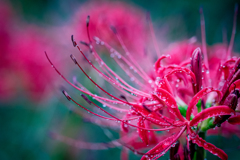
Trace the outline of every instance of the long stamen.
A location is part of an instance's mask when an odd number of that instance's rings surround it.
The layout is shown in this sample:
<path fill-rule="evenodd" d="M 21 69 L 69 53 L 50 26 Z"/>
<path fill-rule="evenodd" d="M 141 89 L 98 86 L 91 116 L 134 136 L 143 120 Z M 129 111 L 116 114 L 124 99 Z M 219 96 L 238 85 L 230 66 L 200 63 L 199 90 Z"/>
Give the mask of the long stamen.
<path fill-rule="evenodd" d="M 201 31 L 202 43 L 202 47 L 204 58 L 204 62 L 208 70 L 209 68 L 208 62 L 207 51 L 206 36 L 205 25 L 205 21 L 202 6 L 200 9 L 201 26 Z"/>
<path fill-rule="evenodd" d="M 207 49 L 206 36 L 205 25 L 205 21 L 202 7 L 200 7 L 200 11 L 201 25 L 201 31 L 202 43 L 203 57 L 204 55 L 203 59 L 204 58 L 203 60 L 205 65 L 207 69 L 206 68 L 206 72 L 209 72 L 209 67 L 207 53 Z M 206 74 L 206 79 L 207 79 L 206 83 L 208 83 L 205 85 L 209 86 L 212 86 L 212 84 L 209 74 Z"/>
<path fill-rule="evenodd" d="M 134 75 L 133 75 L 129 69 L 128 70 L 126 66 L 125 68 L 125 66 L 122 62 L 121 63 L 119 59 L 114 56 L 114 59 L 117 63 L 122 69 L 130 78 L 131 81 L 133 81 L 143 89 L 147 89 L 148 85 L 144 84 L 138 80 L 138 78 Z"/>
<path fill-rule="evenodd" d="M 101 87 L 94 81 L 89 77 L 89 76 L 82 68 L 73 56 L 72 54 L 71 56 L 72 60 L 76 63 L 75 64 L 79 65 L 78 66 L 88 79 L 101 90 L 108 95 L 113 98 L 121 102 L 125 102 L 124 101 L 114 96 L 105 90 Z M 81 51 L 79 47 L 78 47 L 80 51 Z M 83 55 L 85 56 L 84 53 Z"/>
<path fill-rule="evenodd" d="M 235 5 L 234 16 L 233 25 L 231 38 L 228 49 L 226 57 L 227 59 L 230 58 L 231 53 L 233 48 L 235 35 L 236 34 L 236 30 L 237 18 L 238 8 L 238 4 Z"/>
<path fill-rule="evenodd" d="M 91 42 L 92 44 L 91 38 L 90 40 L 90 35 L 89 26 L 90 16 L 88 15 L 86 22 L 87 29 L 87 33 L 89 41 L 90 44 L 82 43 L 88 46 L 90 50 L 91 54 L 93 52 Z M 100 57 L 96 54 L 94 54 L 96 58 L 100 60 L 101 62 L 102 64 L 103 62 Z M 101 65 L 99 66 L 107 73 L 107 75 L 113 79 L 115 79 L 109 74 L 108 73 L 108 72 L 105 71 L 105 69 L 103 69 Z M 72 37 L 72 41 L 75 41 L 73 39 Z M 72 42 L 75 43 L 77 42 Z"/>
<path fill-rule="evenodd" d="M 101 118 L 109 120 L 116 121 L 116 119 L 114 118 L 110 118 L 103 116 L 102 116 L 91 111 L 79 104 L 70 97 L 67 92 L 63 90 L 62 92 L 69 101 L 72 101 L 79 106 L 88 112 L 92 114 Z M 91 100 L 87 101 L 90 102 L 90 101 Z"/>
<path fill-rule="evenodd" d="M 121 102 L 113 100 L 101 97 L 90 93 L 85 91 L 82 89 L 76 86 L 65 78 L 53 64 L 49 58 L 46 52 L 45 53 L 45 54 L 48 60 L 51 65 L 60 76 L 69 84 L 78 90 L 93 97 L 97 99 L 100 99 L 111 103 L 118 104 L 126 104 L 126 102 L 124 101 L 119 101 Z M 133 104 L 135 103 L 130 103 Z"/>
<path fill-rule="evenodd" d="M 147 77 L 145 78 L 149 79 L 146 81 L 151 80 L 153 80 L 149 77 L 148 73 L 147 75 L 146 73 L 142 68 L 134 59 L 130 54 L 130 53 L 127 48 L 123 42 L 123 41 L 119 34 L 117 33 L 119 32 L 114 32 L 123 49 L 125 52 L 125 53 L 136 67 L 138 68 L 140 72 L 142 72 L 143 75 Z M 116 28 L 115 27 L 111 27 L 114 28 L 116 31 Z"/>
<path fill-rule="evenodd" d="M 90 45 L 92 42 L 90 38 L 89 26 L 90 16 L 88 14 L 86 21 L 87 33 Z"/>
<path fill-rule="evenodd" d="M 99 86 L 98 84 L 91 79 L 81 67 L 77 62 L 75 58 L 74 59 L 72 55 L 71 57 L 72 59 L 75 63 L 76 64 L 77 64 L 82 71 L 92 83 L 93 83 L 100 89 L 108 95 L 111 96 L 111 97 L 116 99 L 120 101 L 121 102 L 126 102 L 112 95 Z M 153 131 L 162 131 L 175 128 L 176 127 L 170 127 L 167 129 L 168 128 L 160 129 L 148 129 L 133 125 L 126 122 L 123 123 L 125 123 L 131 126 L 136 127 L 142 129 Z M 115 118 L 119 121 L 124 122 L 121 120 L 110 114 L 109 115 Z M 82 107 L 82 106 L 72 99 L 71 99 L 72 101 L 81 107 Z M 108 114 L 108 111 L 107 113 L 104 109 L 103 111 Z M 67 96 L 67 98 L 71 98 L 69 97 Z M 131 105 L 130 103 L 126 103 L 129 104 Z M 94 103 L 93 103 L 94 105 L 96 104 Z M 94 114 L 93 112 L 92 114 Z"/>
<path fill-rule="evenodd" d="M 118 147 L 123 145 L 122 144 L 118 142 L 122 142 L 127 143 L 131 141 L 132 139 L 136 139 L 137 137 L 136 135 L 132 134 L 129 136 L 131 137 L 127 136 L 121 137 L 120 139 L 116 139 L 106 143 L 92 143 L 86 142 L 79 140 L 75 140 L 65 136 L 55 133 L 51 133 L 51 135 L 53 138 L 66 143 L 72 146 L 83 149 L 98 150 L 106 150 L 110 148 L 114 148 Z"/>
<path fill-rule="evenodd" d="M 149 97 L 151 96 L 143 92 L 139 91 L 131 90 L 127 88 L 119 83 L 116 82 L 118 81 L 114 81 L 108 77 L 95 67 L 88 59 L 78 46 L 77 47 L 80 52 L 91 66 L 100 74 L 102 75 L 104 79 L 108 81 L 114 85 L 120 86 L 119 87 L 124 89 L 137 95 L 141 96 L 145 96 Z M 76 63 L 81 70 L 83 71 L 82 67 L 78 64 L 80 63 Z M 87 77 L 89 77 L 88 75 L 84 73 Z M 75 60 L 73 61 L 76 61 L 76 59 L 74 58 Z M 90 80 L 92 81 L 91 78 Z M 119 78 L 120 80 L 120 77 Z"/>
<path fill-rule="evenodd" d="M 108 115 L 114 118 L 110 118 L 102 116 L 91 111 L 87 109 L 78 103 L 74 100 L 65 92 L 65 94 L 64 94 L 68 100 L 70 100 L 74 102 L 74 103 L 82 108 L 87 111 L 99 117 L 110 120 L 117 121 L 124 123 L 130 126 L 145 130 L 152 131 L 164 131 L 176 128 L 177 127 L 171 127 L 159 129 L 151 129 L 137 126 L 132 124 L 128 122 L 124 119 L 124 120 L 118 118 L 106 111 L 97 105 L 93 102 L 91 100 L 91 104 L 92 104 Z M 83 99 L 87 99 L 86 97 Z M 88 101 L 89 102 L 90 102 L 89 98 Z"/>
<path fill-rule="evenodd" d="M 114 55 L 114 59 L 117 60 L 117 58 L 120 59 L 122 59 L 131 69 L 141 77 L 144 79 L 146 79 L 146 77 L 140 72 L 136 69 L 128 59 L 123 56 L 113 48 L 107 43 L 101 40 L 100 38 L 96 37 L 95 38 L 96 42 L 101 44 L 105 46 L 110 52 L 112 52 L 113 55 L 115 53 L 117 57 L 116 59 Z"/>
<path fill-rule="evenodd" d="M 139 90 L 138 90 L 131 86 L 120 77 L 106 65 L 106 63 L 101 59 L 97 53 L 94 48 L 92 48 L 94 53 L 95 58 L 96 58 L 101 61 L 97 63 L 99 63 L 101 68 L 102 68 L 102 65 L 106 67 L 115 77 L 115 79 L 112 77 L 112 78 L 107 77 L 107 76 L 100 71 L 92 64 L 81 50 L 79 47 L 78 45 L 77 47 L 80 52 L 91 66 L 100 74 L 102 75 L 105 80 L 110 81 L 111 81 L 112 85 L 116 85 L 130 92 L 136 94 L 134 95 L 145 96 L 149 97 L 151 95 L 148 95 L 145 93 Z M 129 89 L 127 88 L 118 82 L 118 81 L 114 80 L 117 79 L 125 85 L 131 89 Z M 109 75 L 107 71 L 106 73 L 111 77 L 110 74 Z M 79 67 L 79 64 L 78 65 Z"/>
<path fill-rule="evenodd" d="M 154 46 L 157 56 L 160 57 L 161 56 L 157 42 L 157 41 L 154 31 L 152 22 L 151 18 L 150 13 L 147 13 L 147 21 L 149 25 L 150 32 Z"/>
<path fill-rule="evenodd" d="M 96 99 L 98 101 L 104 105 L 109 106 L 107 107 L 123 112 L 121 111 L 126 112 L 129 110 L 119 108 L 111 105 L 102 100 Z M 92 94 L 94 94 L 85 88 L 83 86 L 83 85 L 76 80 L 76 77 L 74 77 L 73 82 L 74 80 L 74 84 L 77 86 L 81 86 L 79 87 L 81 88 L 88 92 L 88 95 Z M 134 101 L 135 99 L 134 98 L 138 99 L 136 98 L 138 97 L 133 96 L 135 97 L 131 97 Z M 119 90 L 122 91 L 124 90 Z"/>

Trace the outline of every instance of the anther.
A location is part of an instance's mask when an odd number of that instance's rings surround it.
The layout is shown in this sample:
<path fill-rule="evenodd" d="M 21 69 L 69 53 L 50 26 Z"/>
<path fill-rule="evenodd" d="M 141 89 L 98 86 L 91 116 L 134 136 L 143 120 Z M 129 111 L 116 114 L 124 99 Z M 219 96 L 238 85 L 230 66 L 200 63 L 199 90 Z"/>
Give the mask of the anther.
<path fill-rule="evenodd" d="M 90 37 L 89 26 L 90 16 L 88 15 L 86 20 L 87 32 L 88 37 L 90 45 L 92 42 Z"/>
<path fill-rule="evenodd" d="M 71 98 L 65 90 L 62 90 L 62 92 L 69 101 L 71 100 Z"/>
<path fill-rule="evenodd" d="M 77 45 L 76 41 L 74 39 L 73 35 L 71 35 L 71 39 L 74 47 L 78 46 Z"/>
<path fill-rule="evenodd" d="M 88 47 L 89 47 L 89 44 L 87 42 L 81 41 L 80 42 L 80 43 Z"/>
<path fill-rule="evenodd" d="M 84 98 L 85 101 L 86 99 L 86 103 L 87 101 L 90 105 L 92 102 L 87 98 L 88 97 L 83 94 L 80 95 Z"/>
<path fill-rule="evenodd" d="M 87 28 L 89 26 L 90 16 L 88 14 L 86 21 Z"/>
<path fill-rule="evenodd" d="M 110 26 L 110 29 L 114 32 L 112 33 L 117 34 L 117 31 L 115 27 L 114 26 Z"/>
<path fill-rule="evenodd" d="M 82 41 L 80 41 L 80 43 L 88 47 L 90 51 L 90 53 L 94 52 L 92 50 L 92 45 L 86 42 Z"/>
<path fill-rule="evenodd" d="M 127 100 L 125 101 L 129 103 L 127 99 L 124 95 L 120 95 L 120 98 L 125 100 Z"/>
<path fill-rule="evenodd" d="M 75 75 L 73 78 L 73 84 L 78 87 L 80 87 L 79 82 L 78 83 L 77 79 Z"/>
<path fill-rule="evenodd" d="M 126 99 L 126 97 L 124 95 L 120 95 L 120 98 L 124 99 L 125 101 Z"/>
<path fill-rule="evenodd" d="M 74 63 L 77 64 L 77 61 L 75 57 L 71 54 L 70 56 Z"/>
<path fill-rule="evenodd" d="M 142 105 L 144 109 L 145 109 L 149 112 L 151 113 L 152 111 L 144 104 Z"/>

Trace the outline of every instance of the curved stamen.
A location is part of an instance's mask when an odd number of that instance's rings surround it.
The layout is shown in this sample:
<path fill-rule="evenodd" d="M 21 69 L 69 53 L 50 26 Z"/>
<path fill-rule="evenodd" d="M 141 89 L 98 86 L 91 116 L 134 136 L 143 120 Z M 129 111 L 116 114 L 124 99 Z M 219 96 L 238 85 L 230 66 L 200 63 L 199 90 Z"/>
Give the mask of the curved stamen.
<path fill-rule="evenodd" d="M 233 48 L 235 35 L 236 33 L 237 18 L 238 8 L 238 4 L 236 4 L 235 7 L 234 12 L 234 16 L 233 25 L 231 38 L 228 49 L 226 57 L 227 59 L 230 58 L 231 53 Z"/>
<path fill-rule="evenodd" d="M 147 13 L 147 21 L 149 25 L 150 32 L 154 46 L 157 56 L 160 57 L 161 56 L 157 42 L 157 39 L 154 33 L 153 24 L 151 18 L 150 13 Z"/>
<path fill-rule="evenodd" d="M 80 52 L 91 66 L 100 74 L 102 75 L 105 80 L 112 83 L 112 85 L 116 85 L 119 86 L 119 87 L 124 89 L 135 94 L 136 95 L 150 97 L 150 95 L 143 92 L 134 88 L 128 84 L 120 77 L 107 66 L 104 62 L 98 55 L 94 49 L 95 48 L 92 48 L 95 56 L 97 56 L 97 57 L 106 68 L 120 81 L 125 85 L 129 87 L 129 88 L 126 87 L 121 84 L 117 81 L 115 79 L 111 78 L 108 77 L 95 67 L 85 55 L 82 51 L 78 45 L 77 47 Z M 74 60 L 75 64 L 77 64 L 82 71 L 83 71 L 80 65 L 77 63 L 75 57 Z M 71 58 L 73 59 L 72 56 Z M 101 68 L 101 65 L 100 66 Z"/>
<path fill-rule="evenodd" d="M 122 47 L 125 52 L 125 53 L 133 63 L 139 70 L 141 73 L 142 71 L 142 73 L 148 80 L 146 81 L 151 80 L 153 80 L 149 77 L 148 73 L 147 75 L 146 73 L 139 64 L 135 61 L 131 55 L 132 54 L 128 54 L 130 53 L 123 42 L 123 41 L 119 34 L 116 32 L 115 34 Z"/>

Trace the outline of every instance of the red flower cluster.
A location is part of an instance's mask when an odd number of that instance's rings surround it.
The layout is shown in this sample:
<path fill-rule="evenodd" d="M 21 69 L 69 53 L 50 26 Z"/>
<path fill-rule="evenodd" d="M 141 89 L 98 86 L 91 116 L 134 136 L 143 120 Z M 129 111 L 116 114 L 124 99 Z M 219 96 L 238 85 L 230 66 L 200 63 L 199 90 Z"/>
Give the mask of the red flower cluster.
<path fill-rule="evenodd" d="M 0 99 L 3 100 L 9 99 L 17 95 L 17 93 L 22 92 L 26 93 L 28 96 L 34 100 L 39 100 L 44 97 L 45 98 L 47 97 L 52 89 L 48 88 L 47 87 L 51 80 L 56 79 L 51 73 L 54 71 L 49 70 L 48 65 L 48 61 L 44 57 L 43 51 L 44 48 L 52 51 L 52 52 L 57 50 L 53 49 L 54 44 L 49 42 L 49 38 L 46 37 L 47 33 L 40 28 L 36 26 L 17 22 L 16 17 L 12 9 L 9 4 L 1 3 L 0 8 L 1 15 L 0 16 L 0 21 L 1 25 L 0 32 L 1 38 L 0 49 L 1 53 L 0 66 Z"/>
<path fill-rule="evenodd" d="M 148 36 L 146 30 L 147 32 L 147 26 L 145 22 L 145 17 L 141 10 L 133 7 L 124 3 L 118 2 L 110 2 L 106 3 L 98 2 L 88 3 L 83 5 L 75 15 L 73 18 L 74 21 L 72 26 L 69 27 L 74 35 L 76 39 L 80 39 L 83 41 L 87 41 L 89 36 L 93 36 L 102 37 L 102 40 L 111 44 L 114 44 L 115 48 L 120 47 L 115 35 L 112 30 L 117 31 L 120 36 L 124 38 L 122 40 L 130 51 L 139 55 L 143 55 L 143 51 L 144 51 L 143 47 L 146 41 Z M 89 23 L 89 33 L 86 32 L 86 26 L 85 24 L 87 15 L 91 15 L 91 23 Z"/>
<path fill-rule="evenodd" d="M 127 48 L 122 40 L 117 28 L 113 28 L 113 32 L 124 50 L 125 54 L 124 56 L 105 41 L 97 37 L 91 38 L 90 35 L 88 41 L 83 44 L 89 48 L 91 54 L 97 62 L 97 65 L 88 59 L 90 55 L 86 55 L 72 36 L 73 46 L 77 48 L 82 55 L 89 64 L 96 72 L 102 78 L 114 87 L 115 92 L 111 93 L 101 86 L 86 73 L 82 66 L 73 55 L 70 56 L 73 61 L 91 82 L 94 85 L 104 93 L 100 96 L 93 93 L 88 90 L 75 79 L 73 83 L 66 79 L 53 64 L 47 55 L 47 57 L 52 66 L 61 77 L 72 86 L 83 93 L 82 96 L 84 100 L 100 110 L 104 115 L 96 113 L 80 104 L 76 101 L 63 89 L 63 93 L 67 99 L 95 116 L 107 121 L 98 120 L 93 122 L 101 125 L 114 126 L 116 122 L 121 128 L 120 134 L 121 138 L 109 143 L 109 146 L 120 144 L 138 154 L 143 155 L 141 159 L 156 159 L 162 156 L 170 149 L 170 160 L 189 159 L 193 159 L 195 152 L 195 145 L 199 146 L 224 160 L 228 159 L 227 155 L 224 151 L 205 141 L 203 136 L 207 130 L 219 126 L 227 120 L 231 124 L 240 124 L 240 115 L 235 111 L 238 105 L 240 81 L 240 58 L 230 56 L 232 52 L 236 22 L 237 9 L 236 7 L 234 25 L 232 37 L 229 47 L 220 54 L 212 48 L 212 55 L 207 56 L 207 48 L 205 40 L 204 18 L 201 10 L 202 40 L 202 49 L 187 45 L 183 46 L 184 50 L 189 50 L 189 54 L 181 55 L 178 52 L 186 52 L 181 49 L 176 48 L 168 55 L 163 55 L 159 57 L 154 66 L 155 73 L 150 75 L 143 70 L 144 61 L 140 62 L 136 62 L 136 55 L 132 55 Z M 105 63 L 96 50 L 97 44 L 105 48 L 113 59 L 129 77 L 130 81 L 126 80 L 120 76 Z M 79 147 L 94 149 L 103 149 L 105 145 L 97 145 L 84 142 L 76 142 L 68 138 L 58 135 L 53 135 L 58 139 Z M 127 151 L 123 148 L 122 157 L 127 158 Z M 183 147 L 180 146 L 179 139 L 186 136 L 186 141 L 181 141 Z M 144 149 L 152 147 L 148 152 L 144 153 L 140 151 Z M 90 120 L 90 115 L 80 114 Z M 89 18 L 86 23 L 89 30 Z M 101 107 L 95 102 L 100 102 L 103 106 Z M 91 100 L 85 95 L 89 95 L 94 100 Z M 109 112 L 105 107 L 113 109 Z"/>

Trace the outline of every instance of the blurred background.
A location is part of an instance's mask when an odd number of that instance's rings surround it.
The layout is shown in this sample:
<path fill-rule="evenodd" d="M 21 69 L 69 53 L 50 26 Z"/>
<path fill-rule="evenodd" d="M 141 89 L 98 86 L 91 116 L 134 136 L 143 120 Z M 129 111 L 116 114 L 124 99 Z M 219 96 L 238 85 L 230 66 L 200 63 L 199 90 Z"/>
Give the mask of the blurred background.
<path fill-rule="evenodd" d="M 0 160 L 6 160 L 15 159 L 48 160 L 52 159 L 57 160 L 74 159 L 120 159 L 120 154 L 121 148 L 113 148 L 106 150 L 86 150 L 74 147 L 56 140 L 53 135 L 58 134 L 88 142 L 108 142 L 110 138 L 106 136 L 103 128 L 90 122 L 89 119 L 85 119 L 72 111 L 74 104 L 68 102 L 61 92 L 62 88 L 65 88 L 74 94 L 76 98 L 80 101 L 79 94 L 66 83 L 60 77 L 51 67 L 44 54 L 45 50 L 53 62 L 69 80 L 75 76 L 93 92 L 95 89 L 74 66 L 69 57 L 72 52 L 76 52 L 72 46 L 70 38 L 71 34 L 76 35 L 76 40 L 86 39 L 87 41 L 85 28 L 86 16 L 91 14 L 95 15 L 100 14 L 96 11 L 101 7 L 93 3 L 99 3 L 99 1 L 63 0 L 11 0 L 7 1 L 1 0 L 0 6 L 0 74 Z M 159 46 L 163 46 L 174 42 L 187 40 L 193 37 L 199 42 L 201 42 L 201 34 L 199 8 L 202 6 L 204 11 L 207 43 L 209 46 L 219 43 L 230 42 L 233 21 L 234 7 L 237 1 L 231 0 L 226 1 L 212 0 L 198 0 L 192 1 L 164 0 L 160 1 L 154 0 L 149 1 L 145 0 L 128 0 L 124 1 L 100 1 L 108 4 L 104 14 L 111 14 L 116 17 L 122 13 L 115 13 L 115 7 L 118 6 L 129 8 L 129 19 L 132 13 L 133 20 L 121 18 L 121 23 L 131 28 L 126 34 L 127 39 L 137 39 L 138 34 L 128 37 L 128 32 L 132 32 L 135 30 L 135 17 L 139 23 L 145 20 L 147 12 L 150 13 L 154 25 L 155 35 L 159 41 Z M 219 135 L 207 137 L 208 141 L 223 149 L 229 155 L 229 159 L 236 159 L 240 149 L 239 147 L 240 141 L 238 137 L 234 135 L 223 137 Z M 234 52 L 240 52 L 240 16 L 238 22 L 234 48 Z M 119 137 L 117 130 L 110 130 L 114 137 Z M 130 159 L 140 159 L 139 156 L 130 153 Z M 208 153 L 208 159 L 218 159 L 217 157 Z M 106 35 L 104 40 L 109 41 L 110 35 Z M 140 34 L 142 28 L 138 26 L 137 30 Z M 162 159 L 168 159 L 168 154 L 166 154 Z M 148 43 L 139 41 L 138 43 Z M 119 3 L 112 5 L 113 2 Z M 96 31 L 96 34 L 102 35 Z M 141 38 L 145 36 L 141 34 Z"/>

